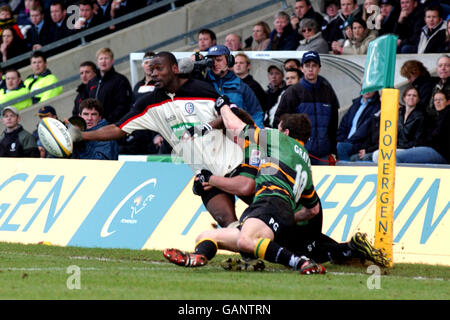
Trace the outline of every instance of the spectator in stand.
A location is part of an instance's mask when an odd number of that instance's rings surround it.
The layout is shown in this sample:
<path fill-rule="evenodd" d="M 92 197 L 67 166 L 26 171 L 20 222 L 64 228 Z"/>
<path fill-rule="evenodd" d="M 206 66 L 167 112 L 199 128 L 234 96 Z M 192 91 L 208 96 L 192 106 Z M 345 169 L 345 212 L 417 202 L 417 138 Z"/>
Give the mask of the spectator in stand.
<path fill-rule="evenodd" d="M 284 66 L 283 66 L 285 71 L 289 69 L 297 69 L 301 71 L 301 64 L 300 60 L 293 58 L 289 58 L 284 61 Z"/>
<path fill-rule="evenodd" d="M 450 74 L 450 55 L 443 55 L 438 59 L 436 73 L 437 71 L 437 77 L 432 77 L 431 80 L 433 85 L 432 92 L 431 96 L 433 97 L 435 92 L 439 90 L 444 92 L 446 96 L 450 96 L 450 81 L 448 81 Z M 427 105 L 426 111 L 427 115 L 437 116 L 437 112 L 434 106 L 434 102 L 432 97 Z"/>
<path fill-rule="evenodd" d="M 326 23 L 327 24 L 331 22 L 338 14 L 340 5 L 339 0 L 326 0 L 324 6 L 324 12 L 323 16 Z"/>
<path fill-rule="evenodd" d="M 133 89 L 133 100 L 132 98 L 133 103 L 137 101 L 140 97 L 146 94 L 154 91 L 155 87 L 151 75 L 150 63 L 151 59 L 155 54 L 153 51 L 147 51 L 144 55 L 142 62 L 142 67 L 144 75 L 143 79 L 136 83 L 135 87 Z"/>
<path fill-rule="evenodd" d="M 105 119 L 110 123 L 115 123 L 130 110 L 130 108 L 132 101 L 132 91 L 131 86 L 127 78 L 123 75 L 115 71 L 114 66 L 114 55 L 111 49 L 107 48 L 101 48 L 96 52 L 97 65 L 99 72 L 99 76 L 94 78 L 88 83 L 87 87 L 89 91 L 88 96 L 90 98 L 94 98 L 99 100 L 104 109 L 102 116 Z"/>
<path fill-rule="evenodd" d="M 53 36 L 53 40 L 51 41 L 56 41 L 72 35 L 74 33 L 67 26 L 67 15 L 66 8 L 62 0 L 56 0 L 51 3 L 50 8 L 50 15 L 53 22 L 52 29 L 51 27 L 51 32 Z"/>
<path fill-rule="evenodd" d="M 17 23 L 21 29 L 22 34 L 25 35 L 27 30 L 31 27 L 30 10 L 33 6 L 37 6 L 40 5 L 38 0 L 24 0 L 24 4 L 23 8 L 19 11 L 17 18 Z"/>
<path fill-rule="evenodd" d="M 442 8 L 438 5 L 433 5 L 425 8 L 425 26 L 422 28 L 418 45 L 418 54 L 427 53 L 443 53 L 445 49 L 445 45 L 446 35 L 447 26 L 445 22 L 442 18 Z"/>
<path fill-rule="evenodd" d="M 264 119 L 269 119 L 269 115 L 270 111 L 277 103 L 278 99 L 282 92 L 286 90 L 287 86 L 284 77 L 284 73 L 282 69 L 276 65 L 270 65 L 267 70 L 268 80 L 268 89 L 266 90 L 267 100 L 267 109 L 265 112 Z M 269 126 L 268 121 L 264 125 Z"/>
<path fill-rule="evenodd" d="M 361 18 L 354 18 L 351 24 L 351 36 L 350 41 L 343 45 L 341 45 L 339 41 L 332 42 L 332 49 L 334 54 L 348 54 L 357 55 L 366 54 L 369 46 L 369 43 L 377 37 L 377 31 L 369 29 L 365 21 Z"/>
<path fill-rule="evenodd" d="M 0 89 L 0 103 L 5 103 L 9 101 L 20 97 L 29 94 L 30 92 L 25 86 L 22 81 L 20 73 L 17 69 L 10 68 L 5 71 L 5 79 L 6 87 Z M 32 101 L 29 97 L 28 99 L 18 102 L 12 105 L 18 110 L 22 110 L 32 105 Z"/>
<path fill-rule="evenodd" d="M 314 20 L 317 24 L 319 30 L 326 26 L 326 22 L 321 14 L 315 11 L 312 5 L 310 0 L 296 0 L 295 5 L 295 13 L 291 15 L 290 20 L 291 25 L 294 30 L 296 30 L 299 35 L 299 40 L 305 39 L 304 38 L 300 31 L 301 29 L 301 21 L 304 19 L 310 19 Z"/>
<path fill-rule="evenodd" d="M 436 91 L 433 97 L 434 105 L 437 115 L 436 117 L 429 118 L 426 122 L 426 130 L 423 140 L 419 142 L 417 147 L 409 149 L 397 154 L 397 163 L 418 163 L 441 164 L 450 164 L 450 96 L 446 95 L 443 91 Z"/>
<path fill-rule="evenodd" d="M 96 2 L 98 7 L 98 11 L 97 14 L 99 14 L 105 22 L 111 20 L 111 9 L 112 1 L 114 0 L 97 0 Z"/>
<path fill-rule="evenodd" d="M 5 127 L 5 129 L 0 136 L 0 157 L 39 157 L 39 151 L 35 139 L 31 133 L 23 129 L 22 125 L 19 124 L 21 118 L 17 109 L 12 106 L 8 106 L 2 109 L 2 122 Z"/>
<path fill-rule="evenodd" d="M 44 106 L 42 107 L 41 107 L 36 115 L 41 120 L 42 118 L 49 117 L 56 119 L 58 119 L 57 116 L 56 110 L 51 106 Z M 36 141 L 40 155 L 41 158 L 54 158 L 54 156 L 53 156 L 46 151 L 41 142 L 39 138 L 38 129 L 37 127 L 33 132 L 32 134 Z M 39 121 L 37 125 L 38 127 L 39 123 Z"/>
<path fill-rule="evenodd" d="M 362 16 L 361 8 L 357 5 L 357 0 L 340 0 L 341 8 L 337 16 L 330 22 L 322 33 L 324 38 L 328 42 L 330 51 L 334 41 L 344 40 L 346 38 L 345 29 L 345 24 L 347 20 L 351 17 L 353 19 Z"/>
<path fill-rule="evenodd" d="M 400 14 L 394 29 L 394 33 L 398 35 L 399 37 L 397 41 L 397 53 L 417 53 L 419 40 L 422 28 L 425 24 L 424 19 L 424 11 L 422 7 L 418 2 L 418 0 L 400 0 L 400 8 L 401 6 Z"/>
<path fill-rule="evenodd" d="M 372 20 L 371 17 L 377 18 L 375 16 L 375 15 L 378 11 L 377 10 L 379 7 L 379 0 L 364 0 L 363 4 L 360 5 L 362 14 L 361 13 L 361 17 L 368 25 L 369 21 L 374 24 L 375 20 Z"/>
<path fill-rule="evenodd" d="M 27 52 L 27 46 L 24 40 L 19 37 L 12 27 L 7 27 L 2 30 L 1 36 L 1 40 L 0 51 L 2 55 L 1 61 L 3 62 Z"/>
<path fill-rule="evenodd" d="M 350 161 L 359 161 L 372 162 L 373 154 L 374 151 L 378 150 L 379 146 L 379 130 L 380 118 L 381 110 L 376 113 L 373 116 L 370 123 L 370 127 L 369 131 L 370 133 L 366 140 L 362 142 L 361 147 L 357 154 L 355 154 L 350 157 Z"/>
<path fill-rule="evenodd" d="M 208 51 L 209 48 L 216 45 L 216 35 L 212 30 L 208 29 L 203 29 L 198 32 L 198 51 Z"/>
<path fill-rule="evenodd" d="M 269 26 L 266 22 L 262 21 L 258 21 L 253 27 L 252 32 L 252 37 L 250 38 L 252 41 L 251 47 L 250 51 L 263 51 L 266 49 L 268 45 L 270 40 L 269 36 L 271 31 Z"/>
<path fill-rule="evenodd" d="M 100 14 L 95 14 L 94 9 L 94 3 L 90 0 L 79 0 L 78 4 L 80 12 L 80 16 L 78 20 L 74 23 L 74 32 L 78 32 L 83 31 L 101 24 L 105 22 Z M 85 40 L 88 42 L 107 34 L 108 31 L 102 30 L 90 35 L 85 37 Z"/>
<path fill-rule="evenodd" d="M 206 75 L 206 81 L 212 85 L 219 94 L 228 96 L 231 102 L 235 104 L 249 113 L 258 127 L 263 128 L 263 112 L 258 100 L 252 89 L 238 77 L 236 75 L 231 69 L 234 65 L 235 61 L 234 57 L 231 53 L 228 48 L 222 45 L 218 45 L 208 49 L 207 57 L 214 59 L 214 64 L 208 71 Z"/>
<path fill-rule="evenodd" d="M 297 32 L 292 27 L 290 23 L 290 18 L 288 14 L 283 11 L 279 11 L 274 18 L 274 28 L 271 32 L 269 36 L 270 40 L 268 46 L 265 50 L 295 50 L 298 46 L 299 42 L 299 38 Z"/>
<path fill-rule="evenodd" d="M 89 97 L 88 96 L 89 89 L 87 88 L 87 84 L 98 75 L 99 72 L 95 63 L 91 61 L 86 61 L 81 63 L 79 69 L 81 83 L 78 87 L 76 91 L 77 91 L 77 95 L 74 101 L 74 106 L 72 112 L 72 116 L 79 116 L 80 111 L 79 110 L 79 106 L 82 101 Z"/>
<path fill-rule="evenodd" d="M 238 51 L 242 50 L 242 40 L 240 35 L 233 33 L 231 33 L 226 36 L 224 44 L 230 51 Z"/>
<path fill-rule="evenodd" d="M 52 42 L 53 38 L 51 31 L 52 22 L 46 18 L 45 19 L 43 8 L 39 5 L 34 5 L 30 10 L 30 19 L 32 24 L 31 28 L 27 31 L 26 36 L 27 45 L 29 50 L 35 51 Z"/>
<path fill-rule="evenodd" d="M 372 120 L 376 113 L 380 112 L 381 103 L 378 91 L 373 91 L 375 92 L 366 93 L 354 99 L 350 108 L 346 112 L 340 122 L 337 132 L 337 158 L 341 161 L 349 161 L 353 155 L 358 154 L 362 148 L 363 143 L 368 139 L 371 134 L 371 130 Z"/>
<path fill-rule="evenodd" d="M 300 30 L 299 30 L 303 37 L 297 50 L 298 51 L 309 51 L 313 50 L 319 53 L 323 53 L 328 54 L 329 50 L 327 41 L 323 38 L 322 33 L 316 21 L 308 18 L 303 18 L 300 23 Z"/>
<path fill-rule="evenodd" d="M 49 86 L 58 82 L 59 80 L 47 67 L 47 60 L 46 56 L 43 52 L 39 51 L 34 51 L 30 59 L 31 63 L 31 67 L 33 74 L 28 76 L 25 80 L 24 84 L 30 92 Z M 54 97 L 62 93 L 63 89 L 61 85 L 38 94 L 32 97 L 33 104 L 45 101 Z"/>
<path fill-rule="evenodd" d="M 109 140 L 107 141 L 85 141 L 78 144 L 75 152 L 74 153 L 74 157 L 81 159 L 111 160 L 117 160 L 119 153 L 117 140 Z M 84 119 L 86 123 L 86 131 L 94 131 L 109 124 L 103 117 L 103 108 L 100 102 L 95 99 L 90 98 L 83 100 L 80 104 L 80 117 Z"/>
<path fill-rule="evenodd" d="M 429 102 L 431 98 L 432 87 L 433 85 L 431 77 L 429 72 L 425 66 L 420 61 L 416 60 L 407 60 L 402 66 L 400 70 L 400 74 L 407 79 L 409 83 L 413 85 L 418 91 L 420 99 L 420 104 L 419 108 L 423 111 L 426 106 Z"/>
<path fill-rule="evenodd" d="M 400 104 L 398 117 L 397 140 L 397 149 L 396 153 L 397 157 L 397 162 L 402 153 L 419 145 L 424 138 L 424 124 L 425 118 L 423 112 L 417 107 L 420 102 L 419 94 L 416 88 L 411 85 L 404 90 L 402 97 L 403 104 Z M 378 162 L 379 152 L 375 151 L 373 154 L 373 160 L 376 164 Z"/>
<path fill-rule="evenodd" d="M 446 53 L 450 53 L 450 15 L 448 15 L 446 23 L 447 23 L 446 34 L 445 42 L 443 52 Z"/>
<path fill-rule="evenodd" d="M 296 68 L 292 68 L 294 69 L 287 69 L 285 70 L 286 76 L 285 75 L 286 88 L 285 90 L 281 92 L 276 103 L 271 108 L 265 115 L 264 123 L 266 127 L 273 127 L 273 125 L 274 117 L 278 108 L 278 106 L 284 93 L 285 93 L 287 88 L 299 82 L 302 76 L 302 72 L 298 69 Z"/>
<path fill-rule="evenodd" d="M 233 68 L 234 73 L 240 78 L 252 89 L 256 96 L 261 106 L 263 112 L 267 111 L 267 97 L 265 92 L 261 85 L 256 81 L 250 73 L 251 66 L 251 62 L 248 56 L 244 53 L 239 53 L 235 55 L 235 63 Z"/>
<path fill-rule="evenodd" d="M 11 28 L 15 34 L 16 35 L 22 40 L 24 40 L 24 37 L 16 20 L 13 15 L 13 13 L 10 6 L 8 5 L 3 5 L 1 6 L 0 7 L 0 34 L 2 33 L 4 29 L 9 28 Z"/>
<path fill-rule="evenodd" d="M 398 4 L 397 0 L 380 0 L 380 10 L 379 15 L 376 16 L 375 21 L 375 26 L 377 27 L 378 35 L 380 36 L 382 35 L 394 33 L 394 29 L 398 20 L 400 12 L 400 8 Z"/>
<path fill-rule="evenodd" d="M 338 116 L 339 102 L 334 90 L 328 81 L 319 74 L 321 66 L 320 57 L 318 52 L 310 51 L 303 54 L 302 59 L 302 69 L 304 76 L 298 83 L 288 88 L 282 98 L 275 115 L 273 126 L 277 127 L 280 121 L 281 116 L 286 113 L 306 113 L 311 121 L 312 125 L 311 137 L 305 145 L 311 157 L 311 164 L 334 164 L 336 157 L 336 136 L 338 125 Z"/>
<path fill-rule="evenodd" d="M 111 19 L 115 19 L 123 16 L 137 10 L 145 7 L 148 1 L 144 0 L 112 0 L 111 8 L 110 13 Z M 133 22 L 129 20 L 112 27 L 112 29 L 119 30 L 130 26 Z M 134 17 L 139 21 L 142 19 L 138 17 Z"/>
<path fill-rule="evenodd" d="M 136 130 L 129 134 L 123 142 L 119 146 L 119 154 L 171 154 L 171 146 L 165 141 L 160 134 L 154 131 L 141 129 L 142 130 Z M 150 64 L 151 60 L 155 53 L 151 51 L 149 51 L 144 54 L 142 65 L 144 74 L 144 78 L 136 84 L 133 90 L 133 104 L 142 97 L 154 91 L 155 90 L 154 81 L 152 81 Z"/>

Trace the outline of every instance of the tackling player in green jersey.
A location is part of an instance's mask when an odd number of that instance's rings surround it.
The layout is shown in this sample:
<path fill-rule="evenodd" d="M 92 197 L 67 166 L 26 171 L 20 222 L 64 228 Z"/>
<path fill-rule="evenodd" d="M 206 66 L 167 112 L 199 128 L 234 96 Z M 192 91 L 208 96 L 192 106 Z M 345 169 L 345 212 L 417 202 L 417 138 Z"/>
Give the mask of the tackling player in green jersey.
<path fill-rule="evenodd" d="M 164 249 L 164 256 L 170 261 L 178 265 L 191 267 L 204 265 L 215 256 L 218 249 L 223 249 L 235 252 L 245 252 L 270 262 L 279 263 L 299 271 L 303 274 L 325 273 L 325 268 L 304 256 L 296 255 L 278 244 L 287 235 L 289 228 L 295 224 L 294 210 L 298 201 L 306 208 L 297 219 L 309 219 L 318 214 L 320 210 L 320 202 L 313 185 L 308 154 L 303 145 L 310 135 L 311 125 L 307 116 L 298 114 L 292 115 L 291 126 L 279 125 L 279 132 L 274 129 L 261 129 L 247 125 L 239 119 L 227 105 L 216 104 L 217 108 L 221 115 L 226 128 L 242 141 L 245 147 L 250 145 L 250 151 L 255 150 L 254 154 L 260 157 L 259 171 L 255 179 L 256 185 L 255 199 L 242 215 L 240 220 L 241 224 L 240 228 L 224 228 L 205 231 L 198 236 L 194 254 L 188 254 L 176 249 Z"/>

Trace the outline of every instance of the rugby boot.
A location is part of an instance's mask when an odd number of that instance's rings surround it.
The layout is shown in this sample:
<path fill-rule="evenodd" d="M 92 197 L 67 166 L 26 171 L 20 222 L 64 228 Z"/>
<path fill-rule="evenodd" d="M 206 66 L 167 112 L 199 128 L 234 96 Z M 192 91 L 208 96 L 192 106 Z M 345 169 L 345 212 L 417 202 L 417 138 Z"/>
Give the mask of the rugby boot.
<path fill-rule="evenodd" d="M 367 234 L 359 232 L 357 232 L 352 238 L 349 243 L 351 249 L 356 252 L 365 259 L 369 260 L 373 262 L 378 265 L 385 267 L 389 266 L 389 261 L 381 250 L 373 247 L 367 239 Z"/>
<path fill-rule="evenodd" d="M 321 265 L 311 260 L 306 260 L 301 266 L 299 270 L 300 274 L 308 275 L 313 274 L 324 274 L 326 273 L 326 269 Z"/>
<path fill-rule="evenodd" d="M 186 253 L 174 248 L 166 249 L 163 252 L 164 257 L 171 262 L 177 265 L 187 267 L 199 267 L 203 266 L 207 264 L 207 259 L 204 255 L 192 253 Z"/>

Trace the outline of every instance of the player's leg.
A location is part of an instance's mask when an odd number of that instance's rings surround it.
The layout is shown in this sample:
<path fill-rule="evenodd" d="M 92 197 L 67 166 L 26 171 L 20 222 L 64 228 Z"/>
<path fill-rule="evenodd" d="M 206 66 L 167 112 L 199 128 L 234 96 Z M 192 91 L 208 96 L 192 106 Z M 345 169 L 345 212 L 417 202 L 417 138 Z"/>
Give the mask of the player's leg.
<path fill-rule="evenodd" d="M 222 191 L 217 193 L 212 197 L 202 196 L 203 202 L 206 208 L 218 225 L 224 228 L 229 226 L 233 223 L 236 223 L 238 219 L 237 219 L 235 211 L 235 207 L 234 196 L 231 195 Z"/>
<path fill-rule="evenodd" d="M 273 241 L 274 235 L 270 227 L 268 227 L 266 223 L 256 218 L 250 218 L 245 221 L 241 232 L 241 236 L 238 241 L 239 250 L 246 252 L 253 252 L 258 257 L 267 261 L 284 265 L 298 271 L 303 274 L 325 273 L 325 268 L 304 256 L 297 255 L 277 243 Z"/>
<path fill-rule="evenodd" d="M 223 249 L 233 251 L 237 250 L 236 242 L 239 236 L 240 231 L 236 228 L 222 228 L 205 231 L 197 237 L 195 249 L 194 253 L 187 253 L 174 248 L 165 249 L 163 253 L 165 258 L 171 262 L 178 265 L 188 267 L 197 267 L 206 265 L 209 260 L 213 259 L 216 254 L 218 249 Z"/>

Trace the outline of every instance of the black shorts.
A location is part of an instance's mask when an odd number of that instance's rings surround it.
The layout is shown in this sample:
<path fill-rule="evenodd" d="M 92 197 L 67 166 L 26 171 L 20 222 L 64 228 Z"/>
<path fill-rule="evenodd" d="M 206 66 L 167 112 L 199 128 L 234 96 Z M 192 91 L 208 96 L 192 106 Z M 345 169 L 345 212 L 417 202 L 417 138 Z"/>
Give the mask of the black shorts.
<path fill-rule="evenodd" d="M 257 218 L 264 222 L 273 231 L 275 241 L 279 241 L 285 238 L 288 234 L 288 232 L 295 222 L 294 217 L 294 213 L 289 203 L 280 197 L 274 196 L 268 196 L 258 200 L 258 201 L 251 204 L 242 214 L 240 219 L 241 225 L 247 218 Z"/>
<path fill-rule="evenodd" d="M 318 214 L 314 217 L 305 223 L 297 223 L 290 227 L 286 233 L 286 237 L 283 239 L 283 243 L 279 243 L 291 251 L 296 252 L 305 252 L 305 248 L 313 241 L 319 239 L 322 233 L 323 213 L 321 205 L 320 206 L 320 210 Z"/>
<path fill-rule="evenodd" d="M 235 195 L 226 192 L 218 188 L 214 187 L 213 188 L 207 191 L 203 192 L 202 196 L 201 194 L 202 201 L 205 207 L 207 207 L 208 202 L 217 195 L 219 194 L 223 194 L 228 195 L 230 199 L 234 202 L 235 200 Z M 241 169 L 242 171 L 241 166 L 238 166 L 238 167 L 228 174 L 225 175 L 225 177 L 234 177 L 240 175 Z M 252 203 L 254 197 L 253 195 L 251 196 L 239 196 L 239 198 L 243 201 L 248 204 Z"/>

